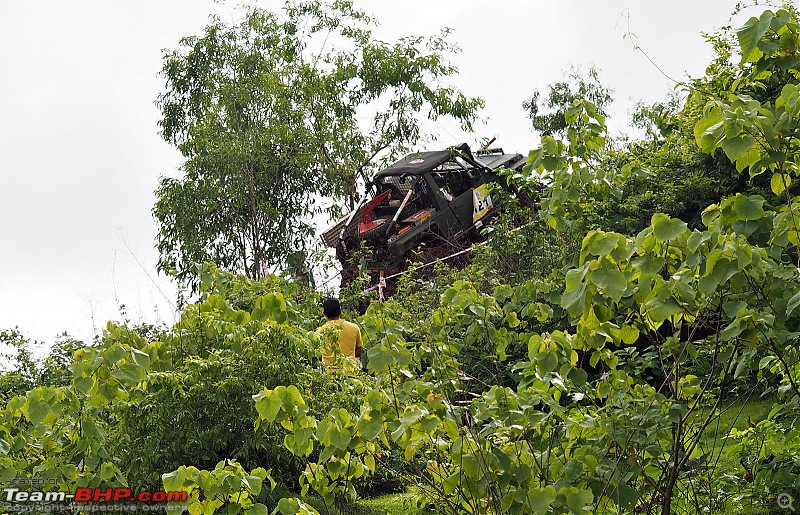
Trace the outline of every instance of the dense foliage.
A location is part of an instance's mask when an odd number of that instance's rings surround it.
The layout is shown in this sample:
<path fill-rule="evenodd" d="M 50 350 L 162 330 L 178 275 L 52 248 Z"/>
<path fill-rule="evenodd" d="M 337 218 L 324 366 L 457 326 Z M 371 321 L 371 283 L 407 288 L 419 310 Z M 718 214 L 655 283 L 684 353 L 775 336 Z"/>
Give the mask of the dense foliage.
<path fill-rule="evenodd" d="M 2 376 L 8 401 L 0 412 L 0 479 L 43 477 L 53 479 L 46 487 L 70 491 L 76 486 L 129 485 L 189 492 L 189 513 L 331 513 L 381 481 L 414 484 L 438 513 L 731 513 L 774 508 L 800 490 L 800 267 L 800 205 L 791 186 L 798 181 L 800 106 L 800 22 L 795 11 L 785 8 L 752 19 L 736 33 L 742 61 L 712 67 L 679 109 L 643 109 L 659 130 L 641 142 L 609 146 L 603 113 L 588 100 L 576 99 L 565 109 L 563 138 L 545 136 L 529 157 L 526 173 L 507 176 L 539 199 L 537 217 L 510 209 L 465 270 L 439 268 L 434 276 L 406 277 L 391 300 L 371 303 L 359 320 L 365 336 L 364 372 L 352 376 L 323 369 L 320 360 L 320 294 L 273 276 L 263 283 L 206 264 L 198 269 L 200 299 L 186 307 L 176 325 L 158 330 L 110 324 L 97 344 L 75 350 L 65 373 L 63 352 L 45 368 L 61 372 L 47 375 L 22 351 L 19 372 Z M 635 213 L 633 201 L 644 202 L 652 184 L 701 189 L 706 205 L 683 203 L 674 209 L 693 215 L 684 221 L 671 212 Z M 763 418 L 723 427 L 731 409 L 744 409 L 755 395 L 771 400 L 773 407 Z M 6 331 L 1 337 L 25 350 L 20 334 Z M 733 173 L 763 178 L 761 184 L 738 180 Z M 700 188 L 706 166 L 715 188 Z"/>
<path fill-rule="evenodd" d="M 389 159 L 415 145 L 422 136 L 419 117 L 449 116 L 469 128 L 482 101 L 465 96 L 442 82 L 456 71 L 445 58 L 457 48 L 448 41 L 446 32 L 430 38 L 408 37 L 393 44 L 375 40 L 371 34 L 372 20 L 346 0 L 325 5 L 311 1 L 287 4 L 282 15 L 256 8 L 249 9 L 241 23 L 229 25 L 215 17 L 201 35 L 182 39 L 181 48 L 165 52 L 162 72 L 167 84 L 157 103 L 163 114 L 159 123 L 165 140 L 178 148 L 185 159 L 182 178 L 162 178 L 153 212 L 158 223 L 159 269 L 197 287 L 196 265 L 209 260 L 255 279 L 286 265 L 291 254 L 306 251 L 312 233 L 311 216 L 331 207 L 332 215 L 344 201 L 354 202 L 356 187 L 379 158 Z"/>

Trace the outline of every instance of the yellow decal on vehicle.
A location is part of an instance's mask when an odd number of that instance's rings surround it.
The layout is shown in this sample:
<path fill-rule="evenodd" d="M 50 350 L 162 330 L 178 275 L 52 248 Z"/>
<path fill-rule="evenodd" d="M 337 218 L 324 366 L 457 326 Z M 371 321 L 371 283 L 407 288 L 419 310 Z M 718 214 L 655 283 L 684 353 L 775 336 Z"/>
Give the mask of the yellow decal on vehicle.
<path fill-rule="evenodd" d="M 482 184 L 473 190 L 473 223 L 476 222 L 487 214 L 493 205 L 492 200 L 489 194 L 489 188 L 487 184 Z"/>

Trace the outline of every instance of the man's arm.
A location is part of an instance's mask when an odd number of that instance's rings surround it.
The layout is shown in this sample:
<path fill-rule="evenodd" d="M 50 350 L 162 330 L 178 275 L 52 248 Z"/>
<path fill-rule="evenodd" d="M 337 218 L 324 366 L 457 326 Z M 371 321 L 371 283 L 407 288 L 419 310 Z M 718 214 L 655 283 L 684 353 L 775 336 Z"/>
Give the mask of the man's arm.
<path fill-rule="evenodd" d="M 356 358 L 361 358 L 362 354 L 363 343 L 360 328 L 358 328 L 357 336 L 356 340 L 355 355 Z"/>

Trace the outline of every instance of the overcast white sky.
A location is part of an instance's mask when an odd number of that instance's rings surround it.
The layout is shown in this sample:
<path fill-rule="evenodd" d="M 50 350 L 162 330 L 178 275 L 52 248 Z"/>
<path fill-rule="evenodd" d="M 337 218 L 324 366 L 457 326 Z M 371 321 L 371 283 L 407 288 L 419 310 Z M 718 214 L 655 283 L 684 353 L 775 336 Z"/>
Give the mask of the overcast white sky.
<path fill-rule="evenodd" d="M 206 0 L 72 1 L 54 0 L 4 0 L 0 2 L 0 328 L 19 327 L 27 336 L 50 342 L 62 331 L 87 341 L 111 319 L 120 320 L 119 304 L 125 304 L 132 321 L 173 322 L 174 290 L 168 279 L 156 276 L 155 224 L 150 213 L 159 176 L 176 174 L 181 157 L 158 136 L 159 113 L 153 103 L 164 84 L 159 75 L 162 48 L 176 48 L 181 37 L 199 33 L 211 13 L 220 13 L 224 19 L 237 19 L 237 9 Z M 375 35 L 386 42 L 411 34 L 430 35 L 447 25 L 464 51 L 455 58 L 461 73 L 449 82 L 466 93 L 486 99 L 484 114 L 489 119 L 467 143 L 495 135 L 504 150 L 525 153 L 536 145 L 520 104 L 535 90 L 561 78 L 570 65 L 596 65 L 604 84 L 616 91 L 610 126 L 620 131 L 627 123 L 627 112 L 637 100 L 661 101 L 674 86 L 623 37 L 629 22 L 639 44 L 664 71 L 675 78 L 701 74 L 712 53 L 699 34 L 727 23 L 736 0 L 521 0 L 517 1 L 429 0 L 378 1 L 356 0 L 356 4 L 375 15 L 381 24 Z M 442 147 L 465 140 L 452 121 L 438 123 Z M 279 9 L 283 1 L 260 1 L 264 7 Z M 759 7 L 745 11 L 745 16 L 759 15 Z"/>

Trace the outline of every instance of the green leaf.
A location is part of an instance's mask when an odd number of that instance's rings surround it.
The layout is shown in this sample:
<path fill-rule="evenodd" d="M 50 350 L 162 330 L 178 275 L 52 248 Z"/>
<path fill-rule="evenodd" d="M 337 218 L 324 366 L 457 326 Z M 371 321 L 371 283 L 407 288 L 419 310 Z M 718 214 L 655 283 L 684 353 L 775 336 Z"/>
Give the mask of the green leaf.
<path fill-rule="evenodd" d="M 763 154 L 758 146 L 754 146 L 739 156 L 736 162 L 736 171 L 741 172 L 746 168 L 750 167 L 750 173 L 751 177 L 758 173 L 761 169 L 761 159 Z"/>
<path fill-rule="evenodd" d="M 662 241 L 669 241 L 683 234 L 687 229 L 687 224 L 679 219 L 674 219 L 662 213 L 657 213 L 651 217 L 651 223 L 653 226 L 653 233 L 655 237 Z"/>
<path fill-rule="evenodd" d="M 162 482 L 166 492 L 174 492 L 183 490 L 186 476 L 186 468 L 182 466 L 178 470 L 168 473 L 162 474 Z"/>
<path fill-rule="evenodd" d="M 540 352 L 535 355 L 535 358 L 538 365 L 544 373 L 548 373 L 553 371 L 557 368 L 558 364 L 558 356 L 553 352 Z"/>
<path fill-rule="evenodd" d="M 754 137 L 748 135 L 731 138 L 726 138 L 722 143 L 723 150 L 729 159 L 734 162 L 743 154 L 752 148 L 756 141 Z"/>
<path fill-rule="evenodd" d="M 623 508 L 629 509 L 634 507 L 638 501 L 638 492 L 633 488 L 624 484 L 617 485 L 616 492 L 612 496 L 617 498 L 619 505 Z"/>
<path fill-rule="evenodd" d="M 718 109 L 713 109 L 707 116 L 703 118 L 696 124 L 694 129 L 695 139 L 697 144 L 703 152 L 710 154 L 714 152 L 724 137 L 724 124 L 721 111 Z"/>
<path fill-rule="evenodd" d="M 533 512 L 539 514 L 546 514 L 549 510 L 549 508 L 555 500 L 557 496 L 556 490 L 551 484 L 543 488 L 533 487 L 528 490 L 527 495 L 527 502 Z"/>
<path fill-rule="evenodd" d="M 377 345 L 367 350 L 368 364 L 368 369 L 375 372 L 381 372 L 387 369 L 394 361 L 392 353 L 378 345 Z"/>
<path fill-rule="evenodd" d="M 380 412 L 375 410 L 371 410 L 368 415 L 366 414 L 359 420 L 356 427 L 365 439 L 372 440 L 376 438 L 383 428 L 383 423 L 380 417 L 382 416 Z"/>
<path fill-rule="evenodd" d="M 576 386 L 581 387 L 586 384 L 588 377 L 588 373 L 580 368 L 572 368 L 568 375 L 569 379 L 573 381 Z"/>
<path fill-rule="evenodd" d="M 346 451 L 351 440 L 352 436 L 350 432 L 346 429 L 340 430 L 336 428 L 332 428 L 329 433 L 331 444 L 340 450 Z"/>
<path fill-rule="evenodd" d="M 771 11 L 767 10 L 762 13 L 761 18 L 750 18 L 736 33 L 740 46 L 742 57 L 742 62 L 752 62 L 754 59 L 752 55 L 757 48 L 758 41 L 764 36 L 770 25 L 773 15 Z"/>
<path fill-rule="evenodd" d="M 570 488 L 566 496 L 566 503 L 571 512 L 575 514 L 579 514 L 584 513 L 585 508 L 594 500 L 594 496 L 590 490 L 584 489 L 580 490 L 576 488 Z"/>
<path fill-rule="evenodd" d="M 648 312 L 650 316 L 656 323 L 660 323 L 672 316 L 681 312 L 683 310 L 674 298 L 668 298 L 663 301 L 656 299 L 652 299 L 644 305 L 650 310 Z"/>
<path fill-rule="evenodd" d="M 247 515 L 268 515 L 268 509 L 265 505 L 260 503 L 256 503 L 250 508 L 246 511 Z"/>
<path fill-rule="evenodd" d="M 135 384 L 144 379 L 146 375 L 144 369 L 136 363 L 126 363 L 117 369 L 112 371 L 111 375 L 122 382 L 133 384 Z"/>
<path fill-rule="evenodd" d="M 461 455 L 460 464 L 465 474 L 470 478 L 477 480 L 481 479 L 483 475 L 481 465 L 480 467 L 479 460 L 471 453 Z"/>
<path fill-rule="evenodd" d="M 637 257 L 632 261 L 632 265 L 643 273 L 646 274 L 654 274 L 660 272 L 666 263 L 666 261 L 664 257 L 653 255 L 655 254 L 646 253 L 648 254 L 641 255 Z"/>
<path fill-rule="evenodd" d="M 76 390 L 82 393 L 88 393 L 92 387 L 94 383 L 93 377 L 89 376 L 81 376 L 83 377 L 78 377 L 73 380 L 73 385 Z"/>
<path fill-rule="evenodd" d="M 609 254 L 617 245 L 619 241 L 619 235 L 612 233 L 606 233 L 594 231 L 590 231 L 584 239 L 583 246 L 586 252 L 598 256 L 603 256 Z"/>
<path fill-rule="evenodd" d="M 739 362 L 735 370 L 734 375 L 734 379 L 738 379 L 744 377 L 748 374 L 750 370 L 746 358 L 743 357 Z"/>
<path fill-rule="evenodd" d="M 589 277 L 592 282 L 600 288 L 615 302 L 620 301 L 627 288 L 627 281 L 623 273 L 615 267 L 610 266 L 609 269 L 603 268 L 593 271 Z"/>
<path fill-rule="evenodd" d="M 315 509 L 296 498 L 282 498 L 272 513 L 273 515 L 280 513 L 283 515 L 320 515 Z"/>
<path fill-rule="evenodd" d="M 257 496 L 261 492 L 262 488 L 262 483 L 263 481 L 261 477 L 250 475 L 243 477 L 242 481 L 244 485 L 247 489 L 253 496 Z"/>
<path fill-rule="evenodd" d="M 623 325 L 620 332 L 621 336 L 622 342 L 628 345 L 631 345 L 637 341 L 639 337 L 640 331 L 635 327 L 628 325 Z"/>
<path fill-rule="evenodd" d="M 507 324 L 510 328 L 515 328 L 519 326 L 520 322 L 516 312 L 512 311 L 510 311 L 507 315 L 505 320 Z"/>
<path fill-rule="evenodd" d="M 774 173 L 771 178 L 771 188 L 774 194 L 779 195 L 783 194 L 786 189 L 791 185 L 791 178 L 789 174 L 781 173 Z"/>
<path fill-rule="evenodd" d="M 50 413 L 50 407 L 48 403 L 42 399 L 40 395 L 34 394 L 28 401 L 26 405 L 23 409 L 27 419 L 34 425 L 43 421 L 46 416 Z"/>
<path fill-rule="evenodd" d="M 756 220 L 761 218 L 764 214 L 762 206 L 764 202 L 764 199 L 758 196 L 748 196 L 740 194 L 737 194 L 734 200 L 734 209 L 739 217 L 744 220 Z"/>
<path fill-rule="evenodd" d="M 573 484 L 581 475 L 583 471 L 583 465 L 580 461 L 572 460 L 568 461 L 562 469 L 562 475 L 564 479 Z"/>
<path fill-rule="evenodd" d="M 145 370 L 149 369 L 150 363 L 150 356 L 146 353 L 135 348 L 131 347 L 132 358 L 136 364 Z"/>
<path fill-rule="evenodd" d="M 252 396 L 256 403 L 256 408 L 260 417 L 270 423 L 274 421 L 281 407 L 281 401 L 279 396 L 275 391 L 266 389 L 260 393 Z"/>
<path fill-rule="evenodd" d="M 787 304 L 787 317 L 791 315 L 797 308 L 800 304 L 800 292 L 791 297 Z"/>

